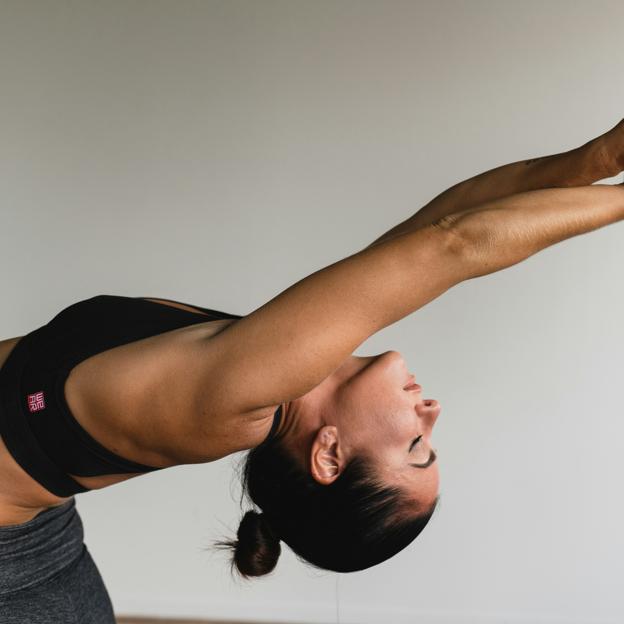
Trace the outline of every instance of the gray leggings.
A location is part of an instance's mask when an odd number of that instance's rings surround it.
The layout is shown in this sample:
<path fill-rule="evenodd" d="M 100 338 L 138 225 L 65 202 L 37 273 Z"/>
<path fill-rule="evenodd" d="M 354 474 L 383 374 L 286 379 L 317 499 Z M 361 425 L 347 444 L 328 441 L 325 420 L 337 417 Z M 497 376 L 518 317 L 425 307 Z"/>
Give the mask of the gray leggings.
<path fill-rule="evenodd" d="M 76 499 L 72 498 L 61 506 L 47 509 L 25 523 L 0 527 L 0 623 L 5 624 L 115 624 L 113 609 L 108 593 L 98 570 L 83 540 L 83 525 L 75 505 Z"/>

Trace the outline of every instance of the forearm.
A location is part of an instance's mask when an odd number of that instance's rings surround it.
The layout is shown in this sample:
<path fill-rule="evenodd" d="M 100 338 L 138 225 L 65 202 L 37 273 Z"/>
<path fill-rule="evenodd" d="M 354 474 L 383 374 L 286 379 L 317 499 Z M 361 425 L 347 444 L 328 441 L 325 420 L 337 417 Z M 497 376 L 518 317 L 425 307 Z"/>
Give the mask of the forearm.
<path fill-rule="evenodd" d="M 589 232 L 624 219 L 624 187 L 620 185 L 595 185 L 575 188 L 545 189 L 525 192 L 490 202 L 478 208 L 450 215 L 437 222 L 435 226 L 452 229 L 461 241 L 465 260 L 470 269 L 470 278 L 492 273 L 521 262 L 539 251 L 566 239 Z"/>
<path fill-rule="evenodd" d="M 409 219 L 411 227 L 421 227 L 452 213 L 463 211 L 487 202 L 523 192 L 540 189 L 585 186 L 616 174 L 605 157 L 603 143 L 600 137 L 572 150 L 523 161 L 519 161 L 498 167 L 475 176 L 453 186 L 441 193 Z"/>

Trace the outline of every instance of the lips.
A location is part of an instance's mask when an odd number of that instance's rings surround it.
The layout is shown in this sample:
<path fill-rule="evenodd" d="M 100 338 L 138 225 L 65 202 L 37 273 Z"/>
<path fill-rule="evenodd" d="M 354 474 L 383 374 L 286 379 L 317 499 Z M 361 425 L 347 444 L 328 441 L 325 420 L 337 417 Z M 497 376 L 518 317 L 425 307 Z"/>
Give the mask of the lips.
<path fill-rule="evenodd" d="M 404 390 L 409 391 L 422 391 L 422 390 L 421 386 L 417 383 L 415 381 L 415 376 L 412 374 L 409 375 L 408 383 L 405 387 L 404 385 Z"/>
<path fill-rule="evenodd" d="M 420 385 L 416 383 L 412 383 L 410 384 L 404 388 L 407 391 L 422 391 L 422 389 Z"/>

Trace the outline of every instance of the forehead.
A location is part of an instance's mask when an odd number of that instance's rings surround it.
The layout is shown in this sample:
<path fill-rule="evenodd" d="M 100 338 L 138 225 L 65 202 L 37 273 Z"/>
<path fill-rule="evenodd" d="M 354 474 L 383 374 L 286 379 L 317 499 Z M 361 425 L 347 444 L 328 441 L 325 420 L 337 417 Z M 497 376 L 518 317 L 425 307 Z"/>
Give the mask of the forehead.
<path fill-rule="evenodd" d="M 439 472 L 438 460 L 425 469 L 418 468 L 414 467 L 409 464 L 409 458 L 406 457 L 404 463 L 398 466 L 394 466 L 386 465 L 380 469 L 378 474 L 384 484 L 391 487 L 397 487 L 402 490 L 408 499 L 418 503 L 419 506 L 424 506 L 429 507 L 435 500 L 439 492 L 440 477 Z"/>
<path fill-rule="evenodd" d="M 396 485 L 404 490 L 408 497 L 419 504 L 419 506 L 423 505 L 428 508 L 435 500 L 438 495 L 440 487 L 440 473 L 437 460 L 427 468 L 416 468 L 406 463 L 401 473 L 397 478 Z"/>

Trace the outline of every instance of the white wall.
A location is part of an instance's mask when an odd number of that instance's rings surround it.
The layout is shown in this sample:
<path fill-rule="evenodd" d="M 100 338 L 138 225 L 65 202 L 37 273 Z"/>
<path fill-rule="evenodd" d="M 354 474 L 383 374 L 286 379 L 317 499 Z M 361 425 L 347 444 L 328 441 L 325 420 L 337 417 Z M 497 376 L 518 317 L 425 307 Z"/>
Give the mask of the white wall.
<path fill-rule="evenodd" d="M 355 252 L 455 182 L 503 163 L 574 148 L 613 126 L 624 114 L 621 63 L 624 5 L 620 2 L 351 1 L 111 1 L 101 2 L 1 0 L 0 7 L 0 274 L 3 296 L 0 337 L 18 336 L 40 325 L 69 303 L 100 293 L 169 297 L 245 315 L 311 272 Z M 230 459 L 207 465 L 178 467 L 77 497 L 88 545 L 107 584 L 117 612 L 341 623 L 621 622 L 624 615 L 624 544 L 622 382 L 624 331 L 624 225 L 617 224 L 548 249 L 511 269 L 461 284 L 425 308 L 371 338 L 355 354 L 400 349 L 429 395 L 444 405 L 434 440 L 441 458 L 441 504 L 431 523 L 413 546 L 382 566 L 352 575 L 314 572 L 285 552 L 274 576 L 247 584 L 232 582 L 224 556 L 200 549 L 238 524 L 237 487 Z"/>

